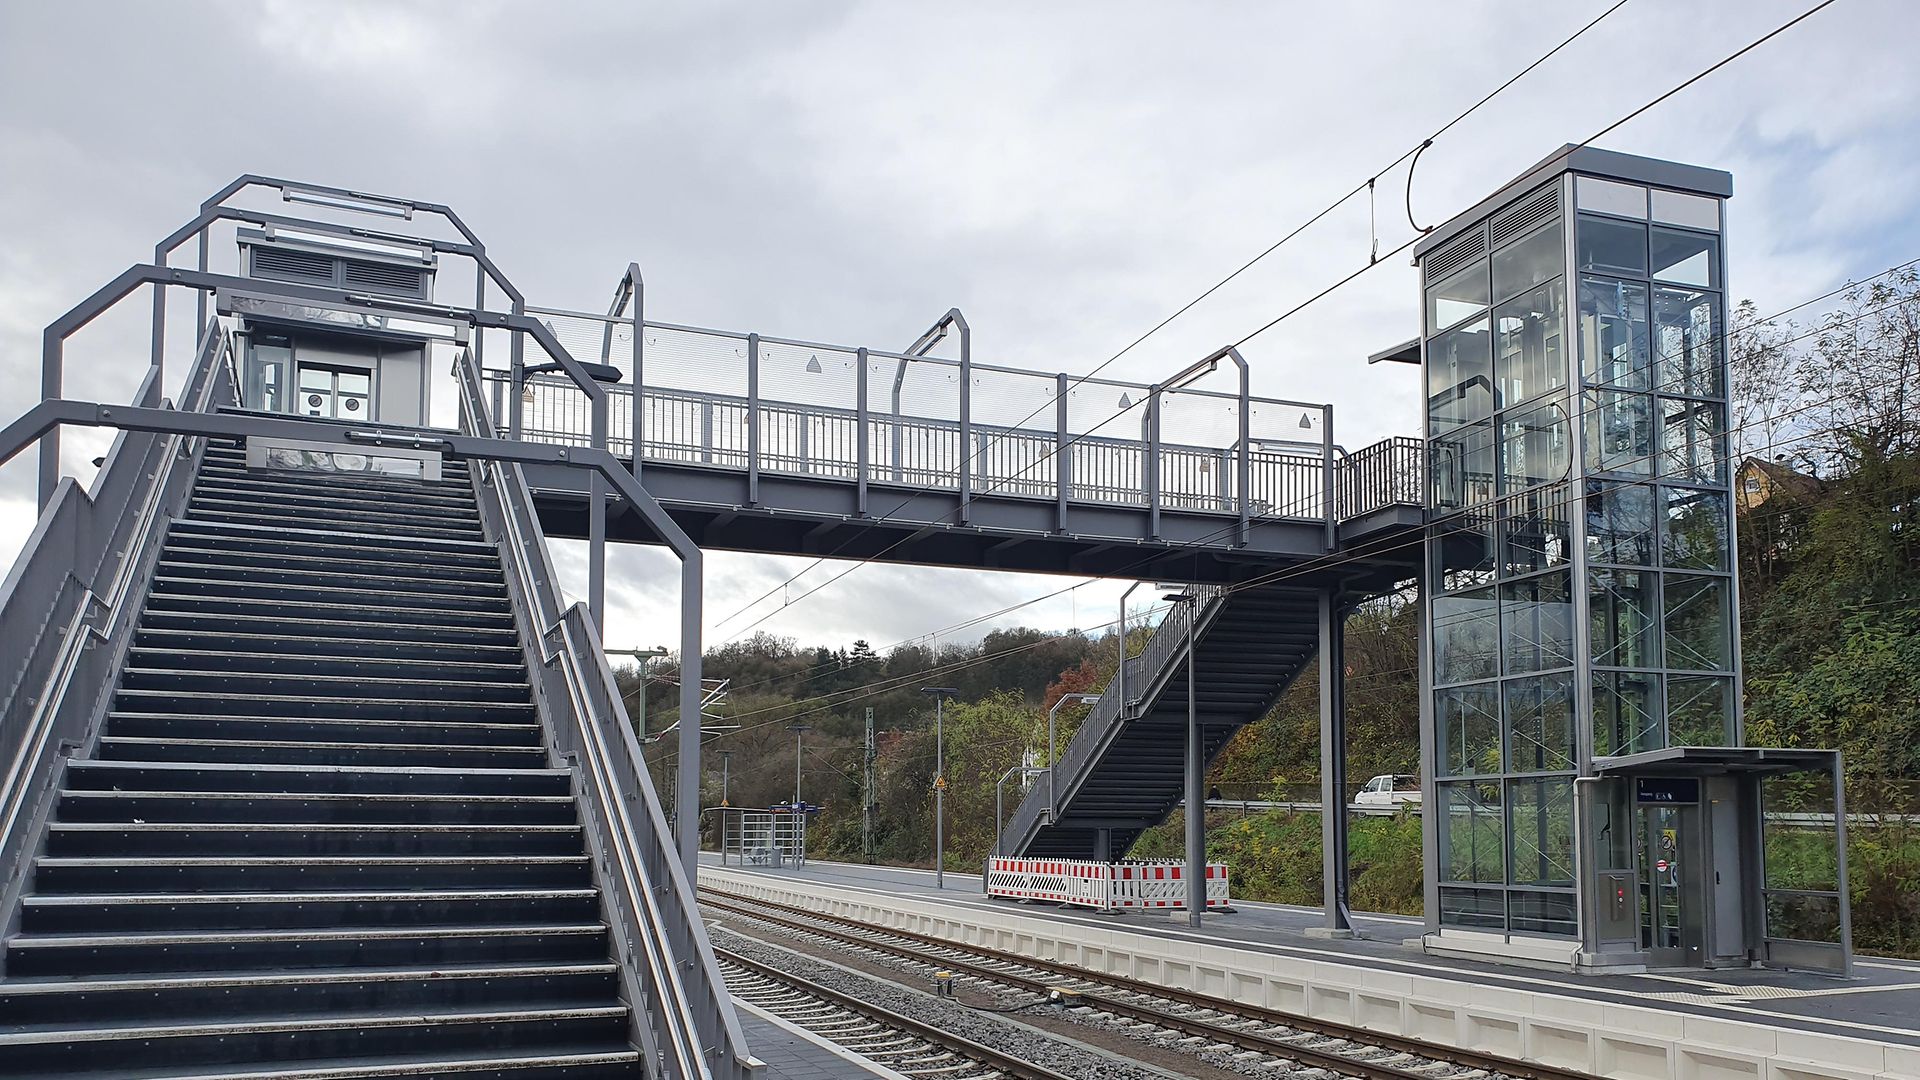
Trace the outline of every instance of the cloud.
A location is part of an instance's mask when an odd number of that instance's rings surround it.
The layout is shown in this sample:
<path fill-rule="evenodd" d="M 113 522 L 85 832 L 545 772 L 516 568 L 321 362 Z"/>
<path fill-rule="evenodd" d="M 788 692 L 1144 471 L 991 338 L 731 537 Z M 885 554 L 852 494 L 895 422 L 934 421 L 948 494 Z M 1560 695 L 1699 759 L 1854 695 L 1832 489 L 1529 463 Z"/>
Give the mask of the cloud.
<path fill-rule="evenodd" d="M 1097 3 L 918 6 L 876 2 L 828 4 L 14 4 L 0 10 L 0 415 L 14 416 L 34 401 L 41 326 L 132 262 L 232 175 L 257 170 L 454 204 L 529 295 L 553 306 L 596 309 L 629 259 L 646 268 L 650 315 L 674 321 L 897 349 L 951 305 L 968 312 L 979 358 L 1042 371 L 1086 371 L 1385 163 L 1597 12 L 1526 3 L 1276 6 Z M 1609 147 L 1734 170 L 1729 269 L 1735 292 L 1773 310 L 1919 253 L 1920 73 L 1908 55 L 1913 19 L 1904 0 L 1862 0 L 1835 7 L 1602 140 Z M 1442 139 L 1422 158 L 1411 204 L 1424 224 L 1465 206 L 1562 143 L 1583 138 L 1799 11 L 1799 0 L 1628 6 Z M 1396 257 L 1249 344 L 1255 394 L 1335 403 L 1336 437 L 1352 446 L 1415 429 L 1419 392 L 1411 370 L 1361 360 L 1416 330 L 1414 271 Z M 1119 378 L 1150 380 L 1252 330 L 1408 236 L 1404 165 L 1354 201 L 1106 369 Z M 764 628 L 810 641 L 897 640 L 1059 588 L 1066 580 L 873 565 L 767 619 Z M 639 645 L 672 638 L 678 577 L 664 552 L 622 549 L 609 580 L 609 638 Z M 144 302 L 92 329 L 74 343 L 70 391 L 110 399 L 131 392 L 144 351 Z M 805 563 L 724 552 L 710 558 L 706 608 L 716 622 Z M 13 552 L 31 527 L 31 454 L 0 469 L 0 552 Z M 1002 617 L 1058 627 L 1104 619 L 1117 587 L 1103 583 Z M 73 437 L 67 463 L 83 472 L 97 437 Z M 843 567 L 829 562 L 794 585 L 817 584 Z"/>

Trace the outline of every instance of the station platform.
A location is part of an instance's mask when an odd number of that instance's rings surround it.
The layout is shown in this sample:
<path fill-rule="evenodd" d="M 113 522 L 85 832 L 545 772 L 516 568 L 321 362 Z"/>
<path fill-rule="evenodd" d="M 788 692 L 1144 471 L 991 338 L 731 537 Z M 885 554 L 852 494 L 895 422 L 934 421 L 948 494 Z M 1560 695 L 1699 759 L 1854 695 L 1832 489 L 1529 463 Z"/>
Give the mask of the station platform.
<path fill-rule="evenodd" d="M 757 1074 L 758 1080 L 844 1080 L 851 1077 L 866 1077 L 878 1080 L 904 1080 L 901 1074 L 863 1059 L 795 1026 L 751 1006 L 737 1002 L 739 1020 L 750 1051 L 764 1066 Z"/>
<path fill-rule="evenodd" d="M 1859 956 L 1851 979 L 1806 972 L 1753 969 L 1586 975 L 1435 956 L 1421 948 L 1422 922 L 1401 916 L 1357 915 L 1358 939 L 1325 939 L 1307 936 L 1322 920 L 1320 910 L 1235 900 L 1233 914 L 1209 914 L 1198 931 L 1186 926 L 1184 913 L 1133 911 L 1114 913 L 988 899 L 978 876 L 950 872 L 941 891 L 931 871 L 823 862 L 773 869 L 720 866 L 717 855 L 703 857 L 700 882 L 711 887 L 1123 975 L 1158 981 L 1329 1020 L 1591 1072 L 1595 1076 L 1660 1078 L 1751 1077 L 1777 1080 L 1920 1080 L 1920 962 Z"/>

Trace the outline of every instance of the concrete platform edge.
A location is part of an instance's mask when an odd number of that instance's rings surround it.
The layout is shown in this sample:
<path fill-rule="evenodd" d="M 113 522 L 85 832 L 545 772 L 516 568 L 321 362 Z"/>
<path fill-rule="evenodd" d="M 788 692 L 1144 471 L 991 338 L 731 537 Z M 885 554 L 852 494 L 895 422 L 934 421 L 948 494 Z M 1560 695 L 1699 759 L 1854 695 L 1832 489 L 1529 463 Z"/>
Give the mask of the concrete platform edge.
<path fill-rule="evenodd" d="M 1920 1049 L 1853 1037 L 1783 1029 L 1768 1025 L 1477 984 L 1443 975 L 1412 976 L 1327 961 L 1313 961 L 1035 917 L 1013 909 L 992 912 L 898 896 L 880 898 L 867 891 L 708 867 L 702 867 L 702 878 L 719 890 L 890 927 L 1149 981 L 1330 1021 L 1622 1080 L 1913 1080 L 1920 1077 Z"/>
<path fill-rule="evenodd" d="M 863 1058 L 754 1004 L 735 999 L 735 1007 L 787 1032 L 862 1070 L 864 1074 L 884 1080 L 911 1080 L 901 1073 Z M 781 1080 L 778 1074 L 763 1068 L 756 1073 L 766 1080 Z"/>

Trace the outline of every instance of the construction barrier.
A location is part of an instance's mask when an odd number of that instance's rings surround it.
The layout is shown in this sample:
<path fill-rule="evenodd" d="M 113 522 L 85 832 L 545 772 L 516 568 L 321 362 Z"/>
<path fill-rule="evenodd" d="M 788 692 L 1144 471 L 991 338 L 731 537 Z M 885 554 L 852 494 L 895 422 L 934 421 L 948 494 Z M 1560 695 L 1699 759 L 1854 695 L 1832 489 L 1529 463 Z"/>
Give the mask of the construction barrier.
<path fill-rule="evenodd" d="M 1072 860 L 1014 858 L 994 856 L 989 861 L 985 878 L 987 896 L 1078 905 L 1104 910 L 1135 908 L 1177 909 L 1186 907 L 1186 863 L 1173 861 L 1103 862 Z M 1228 867 L 1214 862 L 1206 866 L 1206 904 L 1209 909 L 1229 907 Z"/>

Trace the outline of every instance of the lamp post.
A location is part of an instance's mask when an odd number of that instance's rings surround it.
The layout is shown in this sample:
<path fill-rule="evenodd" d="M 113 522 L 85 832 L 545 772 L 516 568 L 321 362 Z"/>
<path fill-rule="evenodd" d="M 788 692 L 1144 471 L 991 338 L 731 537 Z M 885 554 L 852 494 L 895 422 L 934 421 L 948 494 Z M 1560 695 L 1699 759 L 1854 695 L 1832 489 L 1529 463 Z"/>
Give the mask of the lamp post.
<path fill-rule="evenodd" d="M 1048 762 L 1047 766 L 1048 790 L 1047 824 L 1052 825 L 1057 821 L 1057 792 L 1055 775 L 1057 767 L 1056 718 L 1061 707 L 1069 703 L 1098 703 L 1101 695 L 1088 693 L 1063 694 L 1050 709 L 1048 715 Z"/>
<path fill-rule="evenodd" d="M 947 784 L 944 775 L 944 747 L 943 706 L 946 699 L 957 696 L 959 690 L 949 687 L 921 687 L 921 693 L 933 695 L 936 703 L 936 772 L 934 781 L 935 803 L 935 835 L 936 889 L 944 889 L 944 795 Z"/>
<path fill-rule="evenodd" d="M 812 730 L 812 725 L 804 724 L 791 724 L 786 728 L 796 735 L 795 784 L 793 799 L 796 814 L 801 804 L 802 745 L 802 738 L 806 732 Z"/>
<path fill-rule="evenodd" d="M 647 740 L 647 668 L 650 659 L 669 655 L 669 650 L 663 647 L 658 647 L 651 649 L 630 648 L 626 649 L 605 649 L 608 655 L 630 656 L 635 659 L 639 677 L 638 705 L 635 721 L 638 739 L 643 743 Z"/>
<path fill-rule="evenodd" d="M 729 796 L 730 766 L 730 759 L 734 752 L 730 750 L 721 750 L 717 752 L 722 756 L 723 770 L 723 786 L 721 807 L 730 807 Z"/>
<path fill-rule="evenodd" d="M 1197 714 L 1196 649 L 1200 594 L 1197 586 L 1166 597 L 1170 601 L 1185 604 L 1187 616 L 1187 718 L 1184 796 L 1187 894 L 1187 921 L 1192 928 L 1201 926 L 1206 901 L 1205 856 L 1204 742 Z"/>

